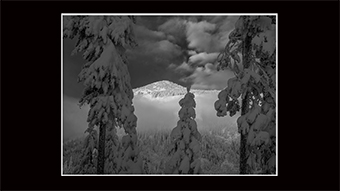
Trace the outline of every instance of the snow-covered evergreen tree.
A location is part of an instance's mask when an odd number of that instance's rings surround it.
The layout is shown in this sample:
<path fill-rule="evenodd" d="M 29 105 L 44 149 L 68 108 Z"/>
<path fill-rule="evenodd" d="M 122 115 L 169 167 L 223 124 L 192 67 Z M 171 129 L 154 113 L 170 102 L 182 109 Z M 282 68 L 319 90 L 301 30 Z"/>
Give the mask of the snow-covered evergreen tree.
<path fill-rule="evenodd" d="M 120 145 L 119 140 L 117 135 L 117 131 L 116 127 L 112 124 L 110 126 L 109 124 L 106 130 L 106 134 L 105 153 L 105 158 L 104 173 L 107 174 L 116 174 L 117 172 L 117 163 L 118 153 Z"/>
<path fill-rule="evenodd" d="M 259 173 L 276 173 L 276 79 L 276 20 L 275 16 L 241 16 L 235 25 L 234 31 L 230 33 L 229 37 L 230 41 L 226 45 L 225 50 L 218 59 L 220 69 L 228 68 L 234 72 L 235 77 L 228 80 L 228 87 L 220 92 L 218 96 L 219 99 L 215 102 L 215 108 L 217 111 L 217 116 L 226 116 L 228 111 L 230 116 L 234 115 L 241 109 L 237 100 L 242 95 L 241 115 L 237 120 L 239 132 L 241 133 L 240 164 L 240 174 Z"/>
<path fill-rule="evenodd" d="M 127 47 L 133 47 L 137 44 L 134 39 L 133 28 L 132 26 L 135 21 L 134 17 L 126 16 L 66 16 L 63 18 L 64 28 L 64 37 L 71 38 L 77 37 L 77 42 L 73 53 L 84 52 L 83 57 L 87 62 L 83 67 L 79 75 L 78 81 L 84 83 L 85 88 L 80 102 L 80 106 L 86 103 L 90 105 L 90 109 L 87 120 L 89 124 L 86 132 L 92 133 L 94 126 L 99 126 L 99 135 L 98 156 L 97 173 L 104 174 L 105 156 L 112 157 L 113 154 L 105 155 L 105 152 L 111 152 L 116 149 L 114 135 L 107 139 L 106 132 L 108 128 L 123 127 L 128 135 L 132 137 L 136 136 L 136 122 L 137 118 L 134 114 L 134 108 L 132 104 L 133 94 L 130 82 L 130 77 L 127 66 L 127 59 L 124 53 Z M 112 141 L 111 146 L 113 150 L 106 151 L 105 142 L 111 139 Z M 109 161 L 107 161 L 109 172 L 113 172 Z M 130 144 L 136 144 L 133 140 Z M 112 128 L 109 132 L 112 133 Z"/>
<path fill-rule="evenodd" d="M 171 144 L 169 150 L 170 159 L 166 165 L 165 173 L 182 174 L 197 174 L 201 172 L 200 155 L 200 143 L 202 139 L 201 135 L 197 128 L 197 124 L 195 120 L 196 115 L 194 109 L 196 105 L 194 98 L 195 97 L 193 93 L 190 93 L 190 88 L 188 88 L 187 93 L 184 98 L 180 100 L 179 104 L 182 108 L 180 109 L 179 114 L 180 119 L 177 124 L 177 125 L 172 131 L 170 135 L 171 139 Z"/>
<path fill-rule="evenodd" d="M 77 168 L 75 173 L 86 174 L 92 174 L 96 173 L 96 157 L 93 153 L 97 150 L 98 134 L 96 130 L 92 130 L 85 138 L 84 143 L 83 150 L 81 158 L 81 163 L 79 167 Z"/>

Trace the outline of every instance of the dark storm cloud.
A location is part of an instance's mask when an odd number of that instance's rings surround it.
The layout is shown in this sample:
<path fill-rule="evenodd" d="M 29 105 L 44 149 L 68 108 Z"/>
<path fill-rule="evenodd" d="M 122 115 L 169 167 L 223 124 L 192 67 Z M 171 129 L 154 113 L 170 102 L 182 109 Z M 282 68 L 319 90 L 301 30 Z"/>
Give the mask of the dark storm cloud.
<path fill-rule="evenodd" d="M 186 37 L 184 31 L 183 34 L 175 33 L 178 31 L 173 31 L 168 28 L 168 22 L 172 17 L 144 17 L 139 19 L 135 28 L 136 40 L 139 46 L 134 49 L 127 51 L 130 64 L 129 65 L 129 70 L 131 77 L 132 88 L 140 87 L 159 80 L 168 80 L 173 81 L 182 85 L 184 83 L 177 80 L 184 75 L 173 70 L 169 70 L 169 66 L 172 64 L 177 66 L 187 59 L 187 54 L 185 50 L 182 46 L 186 45 Z"/>
<path fill-rule="evenodd" d="M 237 17 L 213 16 L 178 16 L 167 19 L 168 20 L 158 27 L 158 30 L 163 32 L 168 35 L 171 40 L 170 41 L 177 44 L 184 49 L 191 48 L 197 49 L 200 52 L 208 52 L 208 53 L 220 51 L 221 47 L 225 46 L 227 38 L 226 38 L 230 31 L 232 29 Z"/>
<path fill-rule="evenodd" d="M 178 45 L 172 43 L 166 39 L 164 37 L 161 32 L 152 32 L 152 37 L 149 32 L 148 36 L 153 38 L 146 39 L 146 38 L 137 38 L 138 47 L 134 49 L 127 52 L 130 63 L 129 66 L 131 76 L 137 75 L 135 76 L 140 76 L 147 79 L 152 76 L 156 77 L 157 75 L 161 75 L 157 79 L 162 78 L 161 74 L 168 72 L 172 72 L 165 69 L 172 63 L 179 63 L 183 62 L 184 57 L 182 55 L 183 51 L 181 49 Z M 141 85 L 145 85 L 151 82 L 149 80 L 145 80 L 146 84 Z M 135 79 L 132 77 L 132 82 L 134 85 Z M 133 68 L 139 68 L 138 72 Z M 158 41 L 154 40 L 158 38 Z"/>
<path fill-rule="evenodd" d="M 167 40 L 156 41 L 158 42 L 145 41 L 139 44 L 141 45 L 135 49 L 128 52 L 128 54 L 131 58 L 136 57 L 140 58 L 140 62 L 144 60 L 150 64 L 154 63 L 155 64 L 167 65 L 171 64 L 168 62 L 175 60 L 179 57 L 180 57 L 183 51 L 176 45 Z M 155 61 L 158 63 L 151 62 L 149 61 Z M 144 59 L 147 58 L 147 60 Z"/>
<path fill-rule="evenodd" d="M 200 52 L 206 52 L 211 53 L 209 52 L 214 52 L 217 50 L 216 47 L 217 39 L 213 37 L 211 33 L 215 28 L 215 24 L 210 23 L 205 21 L 202 21 L 198 23 L 192 22 L 188 22 L 187 25 L 186 36 L 187 34 L 187 40 L 189 43 L 188 47 L 196 50 Z"/>
<path fill-rule="evenodd" d="M 183 70 L 181 71 L 185 70 L 183 71 L 193 72 L 194 70 L 194 68 L 192 66 L 185 62 L 182 63 L 182 64 L 175 68 L 177 69 L 174 70 L 180 71 Z"/>
<path fill-rule="evenodd" d="M 135 30 L 136 40 L 139 46 L 132 50 L 128 51 L 131 58 L 132 57 L 141 57 L 145 56 L 149 57 L 158 58 L 158 60 L 161 56 L 163 59 L 168 59 L 175 58 L 181 55 L 182 51 L 180 47 L 172 42 L 171 41 L 171 36 L 165 34 L 164 32 L 151 30 L 147 28 L 144 26 L 139 25 L 135 25 L 134 30 Z"/>
<path fill-rule="evenodd" d="M 79 98 L 81 97 L 84 86 L 80 83 L 77 82 L 78 74 L 80 73 L 82 66 L 86 61 L 84 60 L 83 59 L 80 53 L 71 56 L 71 53 L 74 48 L 74 47 L 76 40 L 65 39 L 63 42 L 64 47 L 63 50 L 63 87 L 64 95 L 69 96 L 75 98 Z"/>
<path fill-rule="evenodd" d="M 211 16 L 213 17 L 209 17 L 207 20 L 208 22 L 213 23 L 220 23 L 227 18 L 229 17 L 223 16 Z"/>
<path fill-rule="evenodd" d="M 195 71 L 195 69 L 192 65 L 187 63 L 188 62 L 183 62 L 182 64 L 178 66 L 173 64 L 170 64 L 168 68 L 169 69 L 174 71 L 178 74 L 179 74 L 181 78 L 189 76 Z M 178 81 L 181 83 L 183 83 L 184 82 L 188 84 L 192 83 L 190 81 L 180 80 Z"/>
<path fill-rule="evenodd" d="M 192 48 L 200 52 L 204 52 L 209 53 L 218 52 L 222 51 L 224 47 L 227 43 L 229 39 L 228 38 L 229 33 L 231 32 L 238 17 L 209 17 L 212 19 L 208 19 L 198 22 L 187 22 L 187 28 L 186 32 L 187 36 L 187 40 L 189 43 L 189 48 Z"/>
<path fill-rule="evenodd" d="M 213 71 L 208 63 L 213 63 L 217 55 L 224 47 L 228 40 L 228 35 L 233 28 L 237 17 L 215 16 L 138 16 L 136 24 L 134 28 L 136 40 L 139 46 L 126 52 L 129 60 L 128 66 L 131 78 L 131 84 L 133 88 L 140 87 L 159 80 L 169 80 L 182 85 L 189 83 L 203 84 L 202 80 L 206 79 L 211 81 L 211 83 L 206 83 L 205 87 L 214 82 L 211 77 L 207 78 L 209 70 Z M 82 84 L 77 83 L 77 78 L 82 66 L 86 61 L 82 60 L 81 53 L 71 57 L 71 52 L 74 48 L 75 40 L 64 39 L 64 94 L 71 97 L 80 98 L 83 87 Z M 214 79 L 221 74 L 209 74 Z M 191 79 L 184 82 L 184 78 Z M 196 67 L 202 67 L 202 71 Z M 215 83 L 220 83 L 216 79 Z"/>
<path fill-rule="evenodd" d="M 186 35 L 186 25 L 187 21 L 177 17 L 178 18 L 174 18 L 170 19 L 158 27 L 158 30 L 163 32 L 168 35 L 172 42 L 177 44 L 178 45 L 183 48 L 187 48 Z"/>
<path fill-rule="evenodd" d="M 196 51 L 192 50 L 188 50 L 187 52 L 189 56 L 196 55 L 198 53 Z"/>
<path fill-rule="evenodd" d="M 205 52 L 204 52 L 197 54 L 193 55 L 189 58 L 189 62 L 194 63 L 194 64 L 199 66 L 204 65 L 208 63 L 212 63 L 216 60 L 218 55 L 220 54 L 218 53 L 212 53 L 208 54 Z"/>
<path fill-rule="evenodd" d="M 137 16 L 136 19 L 136 24 L 141 26 L 145 26 L 147 28 L 151 30 L 156 31 L 158 30 L 158 27 L 171 18 L 173 18 L 173 16 Z"/>
<path fill-rule="evenodd" d="M 127 52 L 129 61 L 129 70 L 131 78 L 131 83 L 133 88 L 143 86 L 156 81 L 163 80 L 168 80 L 172 81 L 177 82 L 181 75 L 172 70 L 167 69 L 171 63 L 176 63 L 173 65 L 177 65 L 183 62 L 184 58 L 182 54 L 183 52 L 178 45 L 174 44 L 167 40 L 154 41 L 150 41 L 143 39 L 136 40 L 139 42 L 139 47 L 136 48 Z"/>
<path fill-rule="evenodd" d="M 178 45 L 174 44 L 167 40 L 162 40 L 155 44 L 155 46 L 150 47 L 151 53 L 157 54 L 168 55 L 166 56 L 171 56 L 171 58 L 175 58 L 181 55 L 183 51 L 181 49 Z"/>
<path fill-rule="evenodd" d="M 167 69 L 172 69 L 182 75 L 190 76 L 195 70 L 196 67 L 203 66 L 208 63 L 214 63 L 220 51 L 222 51 L 229 40 L 228 37 L 229 33 L 231 32 L 238 17 L 214 16 L 180 16 L 171 18 L 158 27 L 159 30 L 175 39 L 170 41 L 177 44 L 185 51 L 182 55 L 183 57 L 188 59 L 183 62 L 176 63 L 170 62 L 171 66 Z M 181 44 L 177 42 L 182 42 Z"/>
<path fill-rule="evenodd" d="M 181 81 L 192 84 L 193 88 L 206 89 L 220 89 L 225 87 L 229 78 L 233 76 L 233 73 L 229 71 L 221 71 L 217 72 L 215 66 L 211 63 L 214 63 L 219 53 L 223 50 L 229 39 L 228 37 L 229 33 L 233 30 L 234 24 L 239 17 L 211 16 L 204 16 L 195 18 L 191 17 L 183 17 L 172 19 L 173 21 L 183 19 L 181 23 L 185 25 L 185 32 L 189 50 L 186 51 L 188 58 L 188 60 L 179 65 L 173 65 L 168 69 L 172 69 L 178 73 L 185 75 L 179 80 Z M 167 23 L 172 23 L 168 21 Z"/>
<path fill-rule="evenodd" d="M 149 29 L 144 26 L 140 25 L 133 25 L 135 26 L 134 29 L 136 37 L 140 41 L 157 41 L 166 39 L 166 35 L 162 32 L 158 31 L 154 31 Z"/>
<path fill-rule="evenodd" d="M 230 71 L 217 71 L 215 66 L 213 64 L 209 63 L 202 67 L 197 67 L 193 73 L 189 76 L 181 79 L 182 81 L 189 82 L 192 84 L 192 88 L 197 89 L 215 89 L 219 90 L 224 88 L 227 86 L 227 82 L 229 78 L 233 77 L 235 75 Z"/>
<path fill-rule="evenodd" d="M 129 71 L 131 78 L 131 82 L 132 88 L 135 88 L 143 86 L 151 83 L 154 82 L 162 80 L 167 80 L 172 81 L 181 85 L 183 85 L 186 83 L 178 81 L 182 76 L 183 78 L 183 74 L 175 72 L 175 71 L 168 68 L 171 64 L 169 60 L 164 59 L 160 57 L 154 58 L 151 56 L 145 55 L 140 57 L 138 56 L 132 57 L 134 58 L 129 58 Z M 184 59 L 178 59 L 177 63 L 178 62 L 182 61 Z M 176 64 L 172 64 L 173 66 L 177 66 Z M 160 65 L 160 62 L 164 62 L 162 63 Z M 134 64 L 133 66 L 131 65 Z"/>

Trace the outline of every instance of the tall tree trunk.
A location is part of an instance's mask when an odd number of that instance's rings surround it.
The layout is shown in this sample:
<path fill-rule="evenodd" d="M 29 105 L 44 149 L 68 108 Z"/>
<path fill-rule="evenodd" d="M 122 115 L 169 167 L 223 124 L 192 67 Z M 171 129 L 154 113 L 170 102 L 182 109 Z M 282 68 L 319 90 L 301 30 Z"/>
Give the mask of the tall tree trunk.
<path fill-rule="evenodd" d="M 249 174 L 249 172 L 247 166 L 247 159 L 249 155 L 249 152 L 247 152 L 247 141 L 248 133 L 244 134 L 244 136 L 241 132 L 240 154 L 240 174 Z M 242 57 L 244 69 L 249 68 L 251 60 L 251 43 L 252 37 L 251 37 L 247 35 L 244 40 L 243 42 Z M 249 107 L 249 92 L 250 90 L 249 89 L 246 93 L 245 97 L 242 101 L 241 115 L 246 115 L 244 114 L 248 113 Z"/>
<path fill-rule="evenodd" d="M 99 142 L 98 153 L 97 170 L 97 174 L 104 174 L 105 155 L 105 146 L 106 128 L 106 124 L 100 124 L 99 131 Z"/>
<path fill-rule="evenodd" d="M 247 157 L 248 159 L 247 152 L 247 139 L 248 133 L 244 134 L 241 131 L 241 135 L 240 152 L 240 174 L 248 174 L 247 169 Z M 245 97 L 242 101 L 242 104 L 241 115 L 245 115 L 248 111 L 249 109 L 248 92 L 247 90 Z"/>

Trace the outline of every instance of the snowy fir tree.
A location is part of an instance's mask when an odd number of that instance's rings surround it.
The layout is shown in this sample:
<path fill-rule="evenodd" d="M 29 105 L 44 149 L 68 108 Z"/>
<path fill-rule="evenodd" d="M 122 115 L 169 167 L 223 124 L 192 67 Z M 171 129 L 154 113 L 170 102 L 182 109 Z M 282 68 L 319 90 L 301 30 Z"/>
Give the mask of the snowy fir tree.
<path fill-rule="evenodd" d="M 224 52 L 219 55 L 218 60 L 220 69 L 227 68 L 234 72 L 235 77 L 228 80 L 228 84 L 227 88 L 221 91 L 215 104 L 215 108 L 217 111 L 217 116 L 226 116 L 228 111 L 230 116 L 234 115 L 241 109 L 241 115 L 237 121 L 239 133 L 241 133 L 240 164 L 240 174 L 271 174 L 276 172 L 276 72 L 276 20 L 275 16 L 241 16 L 235 24 L 235 29 L 230 33 L 229 37 L 230 41 L 226 45 Z M 237 99 L 241 96 L 242 102 L 241 107 Z"/>
<path fill-rule="evenodd" d="M 185 97 L 179 101 L 179 105 L 182 107 L 179 112 L 179 116 L 180 120 L 178 121 L 177 125 L 172 131 L 170 135 L 171 141 L 169 151 L 170 159 L 166 165 L 165 173 L 170 174 L 197 174 L 201 173 L 200 154 L 200 143 L 202 139 L 201 135 L 197 128 L 197 124 L 195 120 L 196 115 L 194 109 L 196 105 L 194 98 L 195 97 L 193 93 L 190 93 L 190 88 L 188 88 Z"/>
<path fill-rule="evenodd" d="M 118 153 L 120 145 L 119 143 L 119 139 L 117 135 L 117 131 L 116 127 L 112 124 L 111 124 L 107 126 L 106 133 L 105 152 L 105 158 L 104 173 L 107 174 L 114 174 L 118 173 L 117 170 L 118 167 L 117 164 Z"/>
<path fill-rule="evenodd" d="M 98 174 L 103 174 L 105 166 L 105 157 L 115 157 L 111 152 L 117 151 L 117 142 L 114 136 L 106 136 L 108 128 L 110 134 L 116 134 L 112 128 L 124 128 L 127 137 L 124 138 L 122 145 L 130 145 L 124 151 L 124 157 L 131 159 L 126 165 L 131 165 L 131 168 L 135 169 L 138 163 L 138 152 L 134 152 L 136 145 L 136 124 L 137 118 L 134 114 L 134 108 L 132 104 L 133 94 L 130 82 L 130 77 L 127 66 L 127 59 L 125 53 L 126 48 L 136 46 L 132 25 L 135 23 L 135 18 L 128 16 L 64 16 L 63 20 L 64 28 L 64 38 L 77 38 L 76 47 L 72 53 L 83 52 L 83 57 L 87 62 L 83 67 L 79 75 L 78 81 L 83 83 L 85 87 L 81 100 L 79 101 L 81 106 L 86 103 L 90 105 L 90 109 L 87 120 L 88 124 L 87 131 L 90 135 L 97 125 L 99 129 L 98 155 L 96 168 Z M 112 164 L 114 159 L 107 161 L 107 172 L 114 172 L 118 173 L 119 169 L 112 169 L 120 165 Z M 106 142 L 110 144 L 106 147 Z M 108 151 L 108 155 L 104 154 Z M 125 170 L 128 167 L 124 166 Z"/>
<path fill-rule="evenodd" d="M 85 137 L 82 153 L 80 165 L 75 168 L 74 172 L 70 172 L 70 173 L 83 174 L 95 174 L 96 172 L 96 162 L 97 157 L 95 153 L 97 151 L 98 139 L 98 134 L 96 130 L 93 130 Z"/>

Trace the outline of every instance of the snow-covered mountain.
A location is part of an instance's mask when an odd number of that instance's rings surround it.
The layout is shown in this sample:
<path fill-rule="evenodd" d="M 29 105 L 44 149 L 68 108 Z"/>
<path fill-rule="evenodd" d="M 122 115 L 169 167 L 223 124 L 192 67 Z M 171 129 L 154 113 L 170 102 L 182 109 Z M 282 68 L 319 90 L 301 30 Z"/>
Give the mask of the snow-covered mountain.
<path fill-rule="evenodd" d="M 184 87 L 175 83 L 165 80 L 161 80 L 163 81 L 158 81 L 147 85 L 145 86 L 133 89 L 134 95 L 150 95 L 154 98 L 161 97 L 168 97 L 181 95 L 185 95 L 187 91 L 186 87 Z M 212 93 L 216 93 L 220 91 L 221 90 L 202 90 L 192 89 L 189 91 L 193 93 L 196 95 L 201 94 Z"/>

